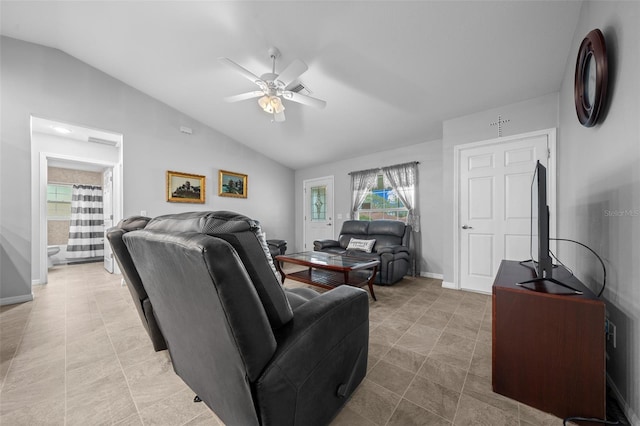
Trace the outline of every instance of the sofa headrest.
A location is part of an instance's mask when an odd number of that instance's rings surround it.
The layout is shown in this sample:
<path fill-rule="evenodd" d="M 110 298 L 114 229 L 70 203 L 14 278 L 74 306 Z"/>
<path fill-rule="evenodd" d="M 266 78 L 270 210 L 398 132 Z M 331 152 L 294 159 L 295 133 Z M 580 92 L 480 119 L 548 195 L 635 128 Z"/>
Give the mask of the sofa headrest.
<path fill-rule="evenodd" d="M 116 226 L 116 227 L 128 232 L 131 231 L 145 228 L 151 219 L 151 218 L 144 216 L 132 216 L 121 220 Z"/>
<path fill-rule="evenodd" d="M 197 232 L 209 234 L 243 232 L 259 226 L 258 222 L 238 213 L 227 211 L 205 211 L 201 212 L 190 212 L 164 215 L 152 219 L 148 224 L 146 229 L 153 230 L 160 230 L 168 232 Z"/>
<path fill-rule="evenodd" d="M 398 221 L 388 220 L 377 220 L 369 223 L 368 234 L 371 235 L 388 235 L 392 236 L 401 237 L 404 235 L 406 226 L 404 223 Z"/>
<path fill-rule="evenodd" d="M 366 221 L 356 220 L 347 220 L 342 224 L 341 234 L 349 234 L 364 235 L 368 234 L 368 228 L 370 222 Z"/>

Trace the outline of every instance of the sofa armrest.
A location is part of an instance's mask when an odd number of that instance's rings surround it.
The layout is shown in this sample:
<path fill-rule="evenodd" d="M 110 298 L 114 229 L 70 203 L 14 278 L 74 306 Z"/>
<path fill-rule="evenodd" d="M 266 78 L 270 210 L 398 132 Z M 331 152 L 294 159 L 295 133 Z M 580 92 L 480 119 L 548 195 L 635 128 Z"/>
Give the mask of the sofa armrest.
<path fill-rule="evenodd" d="M 294 424 L 293 418 L 282 418 L 288 410 L 277 408 L 296 407 L 293 414 L 299 419 L 310 418 L 316 419 L 318 424 L 328 423 L 330 419 L 323 419 L 326 413 L 317 411 L 317 407 L 327 407 L 327 412 L 331 412 L 329 407 L 342 405 L 365 376 L 368 352 L 369 321 L 368 317 L 369 303 L 367 291 L 349 286 L 341 286 L 308 301 L 296 309 L 293 321 L 274 332 L 277 342 L 276 353 L 255 384 L 256 393 L 263 424 Z"/>
<path fill-rule="evenodd" d="M 409 253 L 409 248 L 405 246 L 401 245 L 391 245 L 393 246 L 388 246 L 377 248 L 376 251 L 378 254 L 389 253 L 393 254 L 403 252 Z"/>
<path fill-rule="evenodd" d="M 340 245 L 338 241 L 334 240 L 317 240 L 315 241 L 314 242 L 314 250 L 317 251 L 321 251 L 326 248 L 333 247 L 340 247 Z"/>

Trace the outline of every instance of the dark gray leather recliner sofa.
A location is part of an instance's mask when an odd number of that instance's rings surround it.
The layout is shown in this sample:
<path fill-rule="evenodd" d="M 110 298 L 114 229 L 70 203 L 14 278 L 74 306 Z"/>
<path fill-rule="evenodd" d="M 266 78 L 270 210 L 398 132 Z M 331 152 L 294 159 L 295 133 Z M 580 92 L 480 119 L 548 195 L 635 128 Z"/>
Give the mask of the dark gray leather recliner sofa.
<path fill-rule="evenodd" d="M 286 290 L 280 283 L 258 222 L 231 212 L 195 212 L 154 218 L 144 229 L 125 233 L 123 239 L 149 296 L 160 328 L 166 340 L 175 371 L 185 382 L 227 425 L 319 425 L 329 423 L 366 374 L 368 346 L 368 294 L 362 289 L 343 286 L 322 294 L 307 288 Z"/>
<path fill-rule="evenodd" d="M 140 277 L 135 267 L 128 251 L 123 241 L 123 237 L 127 232 L 145 228 L 151 218 L 142 216 L 133 216 L 122 220 L 114 227 L 107 231 L 107 238 L 111 246 L 116 261 L 122 273 L 126 284 L 132 296 L 135 305 L 142 322 L 152 342 L 155 351 L 161 351 L 167 349 L 166 343 L 158 325 L 154 314 L 152 306 Z"/>
<path fill-rule="evenodd" d="M 338 240 L 320 240 L 314 241 L 314 250 L 325 252 L 351 255 L 362 258 L 372 258 L 380 260 L 375 282 L 376 284 L 391 285 L 402 279 L 409 272 L 411 264 L 410 242 L 412 227 L 399 221 L 387 220 L 364 221 L 358 220 L 347 220 L 343 224 Z M 375 239 L 375 244 L 371 253 L 346 250 L 352 238 L 364 240 Z"/>

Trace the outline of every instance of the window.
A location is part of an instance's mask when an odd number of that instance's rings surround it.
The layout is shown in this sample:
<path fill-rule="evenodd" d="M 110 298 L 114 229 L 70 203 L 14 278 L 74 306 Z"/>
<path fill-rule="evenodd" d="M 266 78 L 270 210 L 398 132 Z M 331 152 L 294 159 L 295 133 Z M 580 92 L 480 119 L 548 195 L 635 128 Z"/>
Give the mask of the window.
<path fill-rule="evenodd" d="M 408 210 L 400 200 L 395 191 L 383 173 L 379 173 L 373 188 L 367 194 L 364 200 L 358 209 L 358 219 L 370 221 L 383 219 L 392 220 L 396 220 L 407 223 Z"/>
<path fill-rule="evenodd" d="M 73 185 L 55 184 L 47 184 L 47 217 L 50 219 L 69 220 L 71 216 L 72 186 Z"/>

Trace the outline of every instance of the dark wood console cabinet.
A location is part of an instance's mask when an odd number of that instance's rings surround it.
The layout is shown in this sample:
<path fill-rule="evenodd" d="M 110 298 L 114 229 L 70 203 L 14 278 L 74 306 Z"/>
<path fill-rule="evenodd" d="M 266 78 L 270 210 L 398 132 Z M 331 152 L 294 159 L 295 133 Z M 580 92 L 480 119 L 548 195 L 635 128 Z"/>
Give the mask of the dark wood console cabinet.
<path fill-rule="evenodd" d="M 537 287 L 538 292 L 515 284 L 535 277 L 532 268 L 515 261 L 503 260 L 493 285 L 492 306 L 493 310 L 492 337 L 492 381 L 493 391 L 562 418 L 573 416 L 605 418 L 606 391 L 605 386 L 606 367 L 605 362 L 605 304 L 563 267 L 554 268 L 553 277 L 583 292 L 583 295 L 571 295 L 566 289 L 552 284 L 528 284 L 529 288 Z"/>

